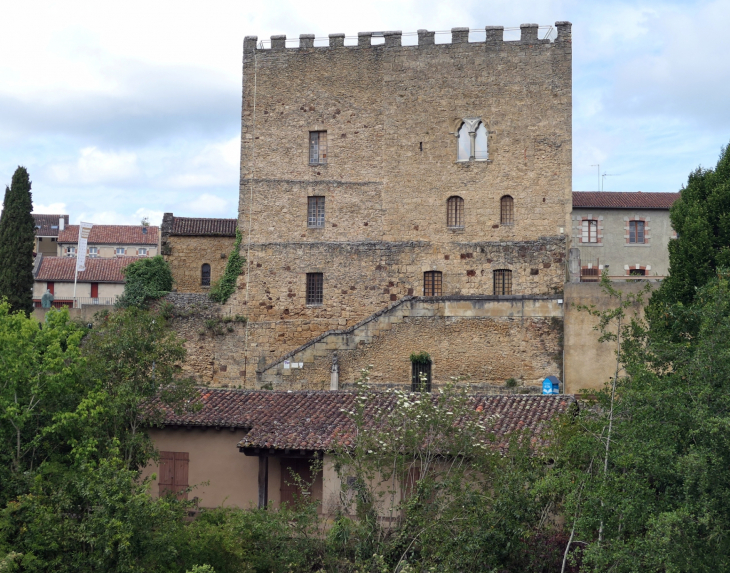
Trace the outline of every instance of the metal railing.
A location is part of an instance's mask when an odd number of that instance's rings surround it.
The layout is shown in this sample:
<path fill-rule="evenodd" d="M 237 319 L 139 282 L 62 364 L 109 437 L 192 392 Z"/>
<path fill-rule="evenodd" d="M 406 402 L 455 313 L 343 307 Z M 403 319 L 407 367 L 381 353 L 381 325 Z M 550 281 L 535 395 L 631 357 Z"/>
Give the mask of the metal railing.
<path fill-rule="evenodd" d="M 82 308 L 83 306 L 98 305 L 103 305 L 110 306 L 115 304 L 119 296 L 114 296 L 112 297 L 77 297 L 75 300 L 74 308 Z"/>

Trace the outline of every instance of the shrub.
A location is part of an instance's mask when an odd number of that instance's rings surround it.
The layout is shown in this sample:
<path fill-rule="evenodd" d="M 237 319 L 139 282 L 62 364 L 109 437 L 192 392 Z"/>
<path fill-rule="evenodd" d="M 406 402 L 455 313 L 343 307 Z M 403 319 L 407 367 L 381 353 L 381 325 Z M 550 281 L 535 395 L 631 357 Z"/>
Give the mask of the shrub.
<path fill-rule="evenodd" d="M 159 299 L 172 289 L 173 279 L 171 270 L 169 265 L 161 255 L 150 258 L 141 259 L 129 265 L 122 271 L 125 277 L 125 285 L 124 292 L 117 302 L 117 306 L 123 308 L 134 306 L 143 308 L 147 306 L 151 300 Z"/>
<path fill-rule="evenodd" d="M 213 284 L 209 293 L 209 298 L 216 302 L 225 303 L 235 291 L 237 279 L 241 273 L 246 260 L 240 253 L 240 248 L 242 240 L 242 236 L 239 230 L 236 230 L 236 240 L 228 258 L 225 270 L 223 276 Z"/>

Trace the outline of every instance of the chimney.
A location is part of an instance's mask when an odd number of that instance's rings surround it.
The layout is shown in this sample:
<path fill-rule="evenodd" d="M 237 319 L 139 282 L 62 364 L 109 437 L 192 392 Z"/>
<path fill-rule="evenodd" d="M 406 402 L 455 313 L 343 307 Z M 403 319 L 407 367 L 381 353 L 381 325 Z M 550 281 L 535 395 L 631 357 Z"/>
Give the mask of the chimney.
<path fill-rule="evenodd" d="M 65 220 L 64 216 L 61 216 L 59 219 L 59 231 L 63 231 L 64 229 L 65 224 Z"/>
<path fill-rule="evenodd" d="M 148 227 L 146 226 L 142 226 L 142 233 L 146 235 L 148 232 Z"/>

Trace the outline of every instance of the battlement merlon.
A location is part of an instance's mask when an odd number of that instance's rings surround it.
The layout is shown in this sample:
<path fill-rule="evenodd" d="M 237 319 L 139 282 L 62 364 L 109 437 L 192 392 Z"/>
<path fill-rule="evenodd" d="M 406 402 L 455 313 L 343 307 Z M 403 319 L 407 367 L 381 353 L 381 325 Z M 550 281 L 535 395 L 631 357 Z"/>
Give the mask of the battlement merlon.
<path fill-rule="evenodd" d="M 418 31 L 418 47 L 439 45 L 464 44 L 484 44 L 491 46 L 502 44 L 533 44 L 552 43 L 547 39 L 538 39 L 538 23 L 520 24 L 521 38 L 517 41 L 504 41 L 504 26 L 485 26 L 486 41 L 474 42 L 469 41 L 469 28 L 461 27 L 451 28 L 451 44 L 435 44 L 435 32 L 422 29 Z M 345 47 L 345 34 L 341 33 L 329 34 L 329 46 L 314 46 L 315 36 L 311 34 L 300 34 L 298 47 L 286 48 L 286 35 L 271 35 L 270 50 L 300 49 L 316 49 L 339 48 Z M 387 31 L 383 32 L 358 32 L 357 46 L 346 46 L 350 48 L 368 48 L 374 46 L 372 42 L 373 37 L 384 37 L 384 44 L 378 44 L 379 47 L 392 48 L 402 46 L 402 31 Z M 572 42 L 571 33 L 572 23 L 567 21 L 556 21 L 555 26 L 557 33 L 556 43 L 568 43 Z M 259 49 L 266 49 L 258 45 L 258 36 L 245 36 L 244 41 L 244 51 L 248 52 Z"/>

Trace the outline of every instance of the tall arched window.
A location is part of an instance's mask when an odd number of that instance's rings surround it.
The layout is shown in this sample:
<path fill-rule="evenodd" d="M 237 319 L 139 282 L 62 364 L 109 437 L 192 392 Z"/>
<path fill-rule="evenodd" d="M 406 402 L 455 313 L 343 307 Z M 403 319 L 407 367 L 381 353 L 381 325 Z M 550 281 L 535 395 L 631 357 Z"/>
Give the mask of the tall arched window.
<path fill-rule="evenodd" d="M 464 199 L 458 196 L 452 196 L 447 201 L 447 227 L 452 228 L 464 228 Z"/>
<path fill-rule="evenodd" d="M 514 202 L 512 197 L 508 195 L 504 195 L 500 200 L 500 223 L 503 225 L 512 225 L 514 222 Z"/>
<path fill-rule="evenodd" d="M 468 161 L 471 156 L 471 140 L 469 132 L 469 127 L 466 122 L 464 122 L 458 132 L 458 150 L 457 161 Z"/>
<path fill-rule="evenodd" d="M 206 263 L 201 266 L 201 286 L 210 286 L 211 280 L 211 268 L 209 264 Z"/>
<path fill-rule="evenodd" d="M 476 131 L 475 141 L 475 145 L 474 160 L 488 160 L 487 137 L 487 132 L 486 128 L 484 124 L 480 122 L 479 126 Z"/>

